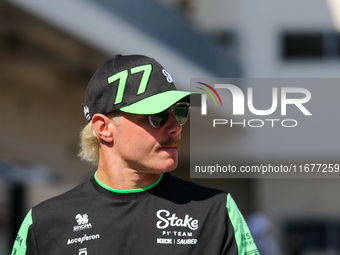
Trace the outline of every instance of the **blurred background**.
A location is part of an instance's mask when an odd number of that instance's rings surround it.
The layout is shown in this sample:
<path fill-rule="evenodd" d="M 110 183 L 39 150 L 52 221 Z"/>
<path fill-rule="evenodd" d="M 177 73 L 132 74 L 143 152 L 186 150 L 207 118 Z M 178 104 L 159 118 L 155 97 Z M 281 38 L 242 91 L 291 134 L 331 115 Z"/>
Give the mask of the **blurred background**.
<path fill-rule="evenodd" d="M 340 78 L 340 0 L 270 0 L 124 0 L 0 0 L 0 110 L 1 114 L 0 137 L 0 254 L 9 254 L 20 224 L 30 208 L 44 200 L 68 190 L 93 175 L 95 167 L 79 160 L 77 156 L 80 129 L 87 124 L 83 114 L 83 104 L 86 86 L 93 73 L 103 63 L 116 54 L 142 54 L 155 58 L 170 72 L 179 90 L 190 90 L 190 78 L 211 77 L 254 78 Z M 338 179 L 196 179 L 192 181 L 230 192 L 247 220 L 261 254 L 328 255 L 340 254 L 340 187 Z M 183 129 L 183 144 L 180 155 L 180 164 L 173 174 L 189 180 L 189 124 Z M 327 153 L 321 154 L 320 159 L 328 160 Z M 340 155 L 338 150 L 332 155 Z M 302 151 L 295 151 L 296 156 Z"/>

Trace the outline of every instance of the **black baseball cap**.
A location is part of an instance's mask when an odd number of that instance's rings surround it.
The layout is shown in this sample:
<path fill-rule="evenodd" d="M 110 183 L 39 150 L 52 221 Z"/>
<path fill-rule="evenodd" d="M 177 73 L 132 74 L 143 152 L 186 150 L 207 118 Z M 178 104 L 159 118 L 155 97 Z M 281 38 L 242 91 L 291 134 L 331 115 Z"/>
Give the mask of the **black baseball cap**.
<path fill-rule="evenodd" d="M 163 111 L 179 101 L 189 101 L 189 96 L 191 92 L 177 90 L 170 74 L 155 60 L 146 56 L 140 55 L 117 55 L 103 64 L 94 74 L 88 84 L 85 97 L 84 115 L 89 122 L 95 113 L 107 114 L 119 110 L 127 113 L 148 115 L 158 113 Z"/>

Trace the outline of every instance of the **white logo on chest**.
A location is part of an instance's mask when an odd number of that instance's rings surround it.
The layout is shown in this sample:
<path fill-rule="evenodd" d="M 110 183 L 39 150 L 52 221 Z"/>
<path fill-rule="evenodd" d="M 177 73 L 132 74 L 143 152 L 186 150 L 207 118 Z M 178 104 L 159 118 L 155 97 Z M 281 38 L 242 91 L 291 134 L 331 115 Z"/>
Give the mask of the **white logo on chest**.
<path fill-rule="evenodd" d="M 157 223 L 156 225 L 158 229 L 164 229 L 170 226 L 181 227 L 187 227 L 191 229 L 192 230 L 197 230 L 198 228 L 198 220 L 194 219 L 187 214 L 186 214 L 184 219 L 182 219 L 176 216 L 176 213 L 174 213 L 169 217 L 171 213 L 169 211 L 165 210 L 158 210 L 156 214 L 157 218 L 160 219 Z"/>
<path fill-rule="evenodd" d="M 77 214 L 75 218 L 78 224 L 78 226 L 74 226 L 73 229 L 74 233 L 76 231 L 87 229 L 93 228 L 92 227 L 91 223 L 89 223 L 89 219 L 87 214 L 82 214 L 84 215 L 78 214 Z"/>

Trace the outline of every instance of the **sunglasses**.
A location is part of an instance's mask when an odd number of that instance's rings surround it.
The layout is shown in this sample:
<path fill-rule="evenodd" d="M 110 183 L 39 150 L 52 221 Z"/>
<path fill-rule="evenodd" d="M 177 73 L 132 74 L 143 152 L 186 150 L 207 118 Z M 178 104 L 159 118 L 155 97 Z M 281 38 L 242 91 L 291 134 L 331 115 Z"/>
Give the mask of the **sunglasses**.
<path fill-rule="evenodd" d="M 177 103 L 171 107 L 159 113 L 147 116 L 152 127 L 159 128 L 165 125 L 171 113 L 173 113 L 176 119 L 181 126 L 185 124 L 188 118 L 188 116 L 190 109 L 190 104 L 185 102 L 181 102 Z"/>

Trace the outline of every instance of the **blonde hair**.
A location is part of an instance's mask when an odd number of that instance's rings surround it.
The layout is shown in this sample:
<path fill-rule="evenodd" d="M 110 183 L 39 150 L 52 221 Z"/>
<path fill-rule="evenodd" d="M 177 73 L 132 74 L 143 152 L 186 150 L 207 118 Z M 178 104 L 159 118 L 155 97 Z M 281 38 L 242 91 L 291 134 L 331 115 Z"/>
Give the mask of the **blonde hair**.
<path fill-rule="evenodd" d="M 92 122 L 89 122 L 82 130 L 80 133 L 80 151 L 78 155 L 81 159 L 81 160 L 85 160 L 90 162 L 95 165 L 98 164 L 99 160 L 99 151 L 100 139 L 97 134 L 95 130 L 93 128 Z M 114 114 L 109 114 L 108 116 L 112 118 L 114 121 L 116 125 L 120 125 L 120 118 L 121 116 Z"/>

